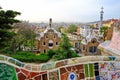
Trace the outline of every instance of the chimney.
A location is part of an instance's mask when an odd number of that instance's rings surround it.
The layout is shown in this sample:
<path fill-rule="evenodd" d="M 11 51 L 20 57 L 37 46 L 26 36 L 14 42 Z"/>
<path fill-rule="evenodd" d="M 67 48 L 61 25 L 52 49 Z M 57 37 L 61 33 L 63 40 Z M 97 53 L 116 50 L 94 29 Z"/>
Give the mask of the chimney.
<path fill-rule="evenodd" d="M 51 29 L 52 22 L 52 18 L 49 19 L 49 25 Z"/>

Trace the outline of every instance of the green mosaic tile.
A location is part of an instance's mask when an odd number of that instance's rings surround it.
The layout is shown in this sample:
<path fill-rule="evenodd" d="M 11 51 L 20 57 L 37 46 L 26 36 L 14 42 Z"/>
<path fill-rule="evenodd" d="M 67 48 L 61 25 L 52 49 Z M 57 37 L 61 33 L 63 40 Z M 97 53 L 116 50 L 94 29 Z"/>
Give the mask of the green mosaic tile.
<path fill-rule="evenodd" d="M 94 65 L 93 64 L 89 64 L 89 71 L 90 77 L 94 77 Z"/>
<path fill-rule="evenodd" d="M 89 77 L 88 68 L 88 64 L 84 64 L 85 76 L 85 77 Z"/>
<path fill-rule="evenodd" d="M 15 68 L 9 65 L 2 63 L 0 63 L 0 80 L 17 80 L 17 78 Z"/>

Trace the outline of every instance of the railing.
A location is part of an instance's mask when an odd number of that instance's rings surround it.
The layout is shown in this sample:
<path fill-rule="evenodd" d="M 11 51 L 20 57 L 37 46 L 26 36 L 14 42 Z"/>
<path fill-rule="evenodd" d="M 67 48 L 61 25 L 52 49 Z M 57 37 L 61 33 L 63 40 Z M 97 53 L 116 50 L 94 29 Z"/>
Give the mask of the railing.
<path fill-rule="evenodd" d="M 120 61 L 120 57 L 118 56 L 87 56 L 74 58 L 62 60 L 54 62 L 51 62 L 39 64 L 29 64 L 31 63 L 27 64 L 29 63 L 24 63 L 15 59 L 14 58 L 2 55 L 0 55 L 0 62 L 8 63 L 9 65 L 9 63 L 14 65 L 20 68 L 24 68 L 24 69 L 37 72 L 42 71 L 44 71 L 56 68 L 61 67 L 72 65 L 85 63 L 92 62 L 109 61 Z"/>

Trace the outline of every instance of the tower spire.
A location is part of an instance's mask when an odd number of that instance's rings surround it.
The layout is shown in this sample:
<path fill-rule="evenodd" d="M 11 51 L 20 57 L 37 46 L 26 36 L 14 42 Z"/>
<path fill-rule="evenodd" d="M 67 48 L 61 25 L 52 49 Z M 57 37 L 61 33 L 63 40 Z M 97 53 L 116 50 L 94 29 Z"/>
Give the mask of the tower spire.
<path fill-rule="evenodd" d="M 100 29 L 101 28 L 103 23 L 102 24 L 103 20 L 103 15 L 104 11 L 102 10 L 105 8 L 101 7 L 100 16 L 100 22 L 99 31 Z"/>
<path fill-rule="evenodd" d="M 51 29 L 52 22 L 52 18 L 49 19 L 49 25 Z"/>

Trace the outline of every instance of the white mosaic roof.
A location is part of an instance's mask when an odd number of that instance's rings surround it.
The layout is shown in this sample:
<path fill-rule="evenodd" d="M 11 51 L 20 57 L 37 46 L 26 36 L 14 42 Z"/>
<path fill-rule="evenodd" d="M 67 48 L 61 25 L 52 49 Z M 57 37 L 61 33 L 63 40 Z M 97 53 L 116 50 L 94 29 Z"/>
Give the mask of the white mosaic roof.
<path fill-rule="evenodd" d="M 38 33 L 36 39 L 39 40 L 43 37 L 45 33 L 46 33 L 50 30 L 53 30 L 54 32 L 55 33 L 59 36 L 57 37 L 61 37 L 61 33 L 56 31 L 54 28 L 48 27 L 43 31 L 45 32 Z"/>

